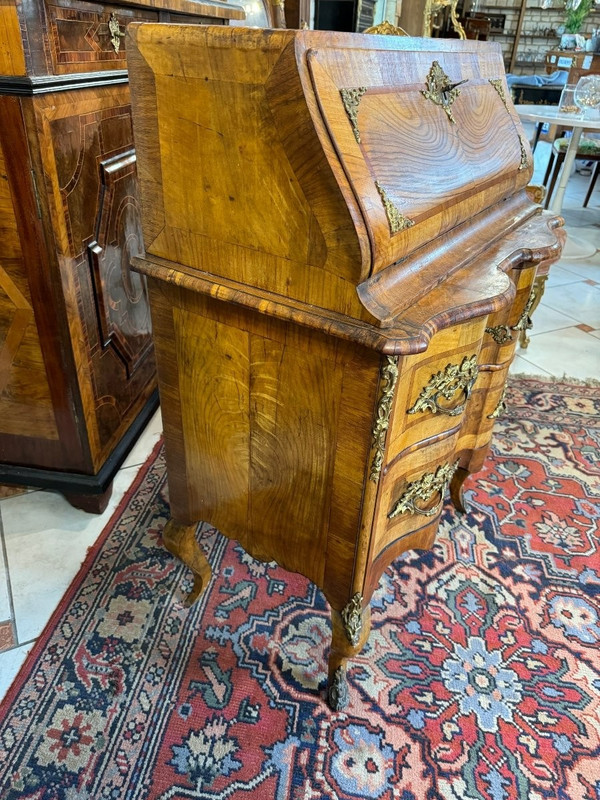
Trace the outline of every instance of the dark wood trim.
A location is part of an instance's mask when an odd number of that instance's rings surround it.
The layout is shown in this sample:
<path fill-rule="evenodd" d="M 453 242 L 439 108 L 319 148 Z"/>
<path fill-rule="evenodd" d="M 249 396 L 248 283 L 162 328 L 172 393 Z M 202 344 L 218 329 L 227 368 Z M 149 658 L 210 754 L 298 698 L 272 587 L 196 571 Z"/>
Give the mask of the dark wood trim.
<path fill-rule="evenodd" d="M 75 89 L 83 89 L 128 83 L 128 75 L 126 70 L 107 70 L 100 72 L 77 73 L 61 75 L 27 76 L 0 76 L 0 94 L 24 96 L 33 96 L 52 92 L 67 91 Z"/>
<path fill-rule="evenodd" d="M 120 441 L 97 474 L 91 475 L 0 464 L 0 484 L 27 486 L 53 490 L 69 496 L 86 495 L 101 495 L 107 491 L 116 474 L 159 404 L 158 390 L 155 389 L 144 406 Z"/>

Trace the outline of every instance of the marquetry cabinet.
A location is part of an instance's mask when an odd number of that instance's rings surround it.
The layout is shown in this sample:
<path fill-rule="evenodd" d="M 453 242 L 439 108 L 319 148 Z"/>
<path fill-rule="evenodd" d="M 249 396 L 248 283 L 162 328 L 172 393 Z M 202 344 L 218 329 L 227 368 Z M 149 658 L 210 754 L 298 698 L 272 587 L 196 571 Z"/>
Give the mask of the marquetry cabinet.
<path fill-rule="evenodd" d="M 172 518 L 164 530 L 164 544 L 194 570 L 193 602 L 211 574 L 194 535 L 197 521 L 204 519 L 238 541 L 253 555 L 305 574 L 322 589 L 331 606 L 333 634 L 329 668 L 329 702 L 336 709 L 346 703 L 345 661 L 359 650 L 369 633 L 369 602 L 383 570 L 400 552 L 432 546 L 447 488 L 461 509 L 463 480 L 483 465 L 495 420 L 504 410 L 504 389 L 518 334 L 528 326 L 536 266 L 560 256 L 563 223 L 531 202 L 525 190 L 533 169 L 530 149 L 507 91 L 499 46 L 479 43 L 317 32 L 132 25 L 130 57 L 134 130 L 140 168 L 145 256 L 134 258 L 135 269 L 148 276 L 163 417 Z"/>
<path fill-rule="evenodd" d="M 77 0 L 2 0 L 0 6 L 0 482 L 54 487 L 88 510 L 100 510 L 108 499 L 113 475 L 158 402 L 150 317 L 145 279 L 129 270 L 130 257 L 141 252 L 142 240 L 126 61 L 125 28 L 130 21 L 226 22 L 245 15 L 236 4 L 214 0 L 138 0 L 107 4 Z"/>

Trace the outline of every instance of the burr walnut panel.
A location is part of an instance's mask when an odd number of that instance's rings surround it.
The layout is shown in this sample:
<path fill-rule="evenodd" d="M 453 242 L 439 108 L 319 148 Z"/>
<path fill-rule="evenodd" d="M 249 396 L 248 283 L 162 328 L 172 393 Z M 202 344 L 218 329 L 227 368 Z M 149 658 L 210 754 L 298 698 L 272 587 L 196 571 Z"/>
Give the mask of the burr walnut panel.
<path fill-rule="evenodd" d="M 255 313 L 226 314 L 226 306 L 170 290 L 165 297 L 175 304 L 171 326 L 176 349 L 176 388 L 169 366 L 172 356 L 158 345 L 159 370 L 165 383 L 181 397 L 195 397 L 194 403 L 181 402 L 178 411 L 183 427 L 196 433 L 176 441 L 186 472 L 188 514 L 193 518 L 211 519 L 221 529 L 231 531 L 254 556 L 275 558 L 289 569 L 306 573 L 321 585 L 327 585 L 333 600 L 344 603 L 338 575 L 334 584 L 326 574 L 329 552 L 340 568 L 345 559 L 348 563 L 346 582 L 351 582 L 355 542 L 361 525 L 361 490 L 371 439 L 369 434 L 378 376 L 369 366 L 379 361 L 373 353 L 310 331 L 268 320 Z M 157 314 L 157 324 L 162 325 L 163 314 Z M 209 478 L 218 472 L 218 483 Z"/>

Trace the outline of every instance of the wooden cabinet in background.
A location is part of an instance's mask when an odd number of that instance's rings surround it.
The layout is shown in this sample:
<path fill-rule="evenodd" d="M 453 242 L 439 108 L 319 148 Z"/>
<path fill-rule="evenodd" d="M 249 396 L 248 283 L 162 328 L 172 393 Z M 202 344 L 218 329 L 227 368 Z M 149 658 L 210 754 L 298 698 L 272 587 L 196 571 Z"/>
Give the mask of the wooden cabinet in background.
<path fill-rule="evenodd" d="M 508 93 L 499 48 L 485 43 L 310 31 L 270 31 L 143 25 L 129 28 L 133 115 L 140 170 L 145 256 L 134 259 L 134 266 L 148 277 L 153 317 L 172 518 L 163 533 L 166 546 L 194 570 L 194 600 L 211 572 L 195 537 L 196 523 L 203 519 L 239 541 L 252 555 L 306 575 L 322 589 L 332 609 L 333 637 L 329 666 L 329 701 L 335 709 L 345 705 L 345 660 L 359 651 L 369 632 L 369 602 L 383 570 L 399 553 L 433 545 L 447 486 L 459 508 L 463 480 L 483 465 L 495 418 L 503 412 L 503 392 L 519 332 L 527 325 L 537 264 L 560 256 L 562 219 L 542 212 L 524 192 L 532 171 L 532 153 Z"/>
<path fill-rule="evenodd" d="M 65 0 L 24 2 L 0 0 L 0 482 L 57 488 L 75 504 L 90 510 L 101 510 L 108 500 L 113 476 L 158 403 L 146 281 L 128 268 L 131 257 L 141 253 L 142 242 L 124 36 L 125 25 L 132 21 L 224 22 L 244 15 L 238 6 L 216 0 L 136 0 L 125 5 Z"/>

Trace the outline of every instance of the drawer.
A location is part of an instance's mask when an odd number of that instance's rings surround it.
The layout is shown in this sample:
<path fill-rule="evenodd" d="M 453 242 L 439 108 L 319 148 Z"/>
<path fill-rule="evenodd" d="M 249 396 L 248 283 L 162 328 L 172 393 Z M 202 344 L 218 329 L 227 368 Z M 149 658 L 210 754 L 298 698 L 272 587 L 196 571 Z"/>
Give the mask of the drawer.
<path fill-rule="evenodd" d="M 535 273 L 535 266 L 524 269 L 511 271 L 511 277 L 516 285 L 516 296 L 512 305 L 508 308 L 489 316 L 486 323 L 480 358 L 480 364 L 502 364 L 511 360 L 518 340 L 520 330 L 531 326 L 529 316 L 536 300 L 533 284 Z"/>
<path fill-rule="evenodd" d="M 478 359 L 486 318 L 482 318 L 444 330 L 433 338 L 426 352 L 403 359 L 400 365 L 401 371 L 399 376 L 390 431 L 386 463 L 391 463 L 400 452 L 417 443 L 440 435 L 460 426 L 471 392 L 477 385 Z"/>
<path fill-rule="evenodd" d="M 102 70 L 119 70 L 126 69 L 125 39 L 124 35 L 127 24 L 134 21 L 158 21 L 158 12 L 150 9 L 131 8 L 90 3 L 86 3 L 78 6 L 65 6 L 58 4 L 50 4 L 46 6 L 47 14 L 49 49 L 54 72 L 58 74 L 75 73 Z"/>
<path fill-rule="evenodd" d="M 490 368 L 482 367 L 478 375 L 477 388 L 473 391 L 469 404 L 469 412 L 463 423 L 459 436 L 457 452 L 465 451 L 475 451 L 487 445 L 491 441 L 492 432 L 496 419 L 502 416 L 505 410 L 504 398 L 509 366 L 509 362 L 499 368 Z"/>
<path fill-rule="evenodd" d="M 373 560 L 392 543 L 428 525 L 439 516 L 448 485 L 456 464 L 456 449 L 458 434 L 453 434 L 432 444 L 401 455 L 395 462 L 384 469 L 379 489 L 373 535 Z"/>

